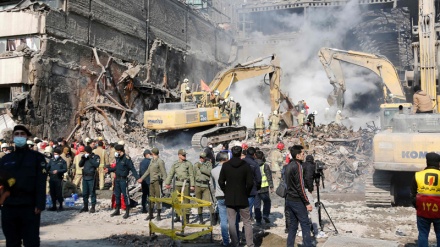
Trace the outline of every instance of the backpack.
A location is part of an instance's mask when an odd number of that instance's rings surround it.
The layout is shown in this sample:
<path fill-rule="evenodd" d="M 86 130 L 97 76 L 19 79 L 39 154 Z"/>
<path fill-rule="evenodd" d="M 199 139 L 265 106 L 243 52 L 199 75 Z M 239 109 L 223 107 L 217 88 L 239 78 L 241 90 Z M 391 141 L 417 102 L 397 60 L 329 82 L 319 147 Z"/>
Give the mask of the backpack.
<path fill-rule="evenodd" d="M 275 192 L 277 195 L 283 198 L 286 198 L 287 194 L 287 186 L 285 182 L 284 175 L 284 171 L 282 174 L 282 179 L 281 177 L 280 183 L 277 188 Z"/>

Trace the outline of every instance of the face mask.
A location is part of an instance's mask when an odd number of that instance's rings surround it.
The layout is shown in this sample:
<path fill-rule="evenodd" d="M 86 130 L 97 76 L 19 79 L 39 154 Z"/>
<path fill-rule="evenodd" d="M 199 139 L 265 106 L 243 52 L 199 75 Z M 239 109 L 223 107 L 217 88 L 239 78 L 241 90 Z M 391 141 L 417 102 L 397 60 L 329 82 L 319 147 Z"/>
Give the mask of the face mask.
<path fill-rule="evenodd" d="M 88 158 L 89 154 L 87 153 L 86 152 L 85 157 Z"/>
<path fill-rule="evenodd" d="M 119 157 L 119 153 L 117 152 L 115 152 L 115 157 Z"/>
<path fill-rule="evenodd" d="M 21 147 L 25 146 L 27 141 L 25 137 L 14 137 L 14 142 L 17 147 Z"/>
<path fill-rule="evenodd" d="M 58 155 L 54 155 L 54 158 L 57 159 L 61 156 Z"/>
<path fill-rule="evenodd" d="M 9 151 L 4 151 L 5 154 L 9 154 L 11 152 Z"/>
<path fill-rule="evenodd" d="M 57 146 L 55 145 L 51 146 L 54 148 Z"/>
<path fill-rule="evenodd" d="M 213 148 L 213 146 L 211 145 L 207 146 L 210 148 Z"/>

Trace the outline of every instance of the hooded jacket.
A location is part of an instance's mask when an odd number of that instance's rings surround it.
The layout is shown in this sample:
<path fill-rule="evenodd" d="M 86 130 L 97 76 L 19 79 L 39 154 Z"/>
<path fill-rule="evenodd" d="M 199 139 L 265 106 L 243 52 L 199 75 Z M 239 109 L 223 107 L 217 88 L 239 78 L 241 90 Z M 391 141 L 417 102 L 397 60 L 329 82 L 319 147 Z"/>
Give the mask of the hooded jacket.
<path fill-rule="evenodd" d="M 225 203 L 227 207 L 240 208 L 245 208 L 249 206 L 248 198 L 250 194 L 254 184 L 252 171 L 250 166 L 243 160 L 237 157 L 233 157 L 222 165 L 218 182 L 220 187 L 225 195 Z"/>
<path fill-rule="evenodd" d="M 306 158 L 306 162 L 302 164 L 303 169 L 304 185 L 307 190 L 311 193 L 312 193 L 314 189 L 313 184 L 314 181 L 315 167 L 314 159 L 312 155 L 308 155 Z"/>
<path fill-rule="evenodd" d="M 422 90 L 420 90 L 413 94 L 413 105 L 414 103 L 413 111 L 414 113 L 419 112 L 423 112 L 432 111 L 433 109 L 432 101 L 429 95 L 427 95 L 427 93 Z"/>
<path fill-rule="evenodd" d="M 246 156 L 243 160 L 249 165 L 253 173 L 253 183 L 254 185 L 250 194 L 250 196 L 256 196 L 261 188 L 262 177 L 259 165 L 251 155 L 246 155 Z"/>

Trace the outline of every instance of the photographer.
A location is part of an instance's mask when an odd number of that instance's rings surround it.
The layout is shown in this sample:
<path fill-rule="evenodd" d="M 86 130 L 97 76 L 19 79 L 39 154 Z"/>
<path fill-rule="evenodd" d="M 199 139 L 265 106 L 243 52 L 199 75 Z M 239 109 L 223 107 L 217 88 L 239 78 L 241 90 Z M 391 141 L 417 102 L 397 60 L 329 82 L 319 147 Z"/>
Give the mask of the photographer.
<path fill-rule="evenodd" d="M 313 234 L 316 238 L 320 238 L 324 236 L 324 232 L 319 232 L 319 224 L 318 211 L 316 207 L 314 203 L 313 204 L 314 198 L 312 194 L 314 189 L 314 180 L 317 176 L 321 176 L 318 174 L 317 165 L 314 161 L 314 157 L 311 155 L 307 155 L 306 157 L 306 161 L 302 164 L 303 168 L 304 182 L 305 187 L 307 196 L 312 205 L 313 209 L 309 214 L 311 219 Z"/>

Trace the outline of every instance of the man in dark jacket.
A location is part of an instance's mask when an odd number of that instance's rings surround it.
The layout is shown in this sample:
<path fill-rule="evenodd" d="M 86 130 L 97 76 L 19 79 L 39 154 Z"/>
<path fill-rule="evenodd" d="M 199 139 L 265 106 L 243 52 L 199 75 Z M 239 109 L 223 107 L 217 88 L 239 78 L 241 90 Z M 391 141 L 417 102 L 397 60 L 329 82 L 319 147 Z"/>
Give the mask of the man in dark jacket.
<path fill-rule="evenodd" d="M 45 208 L 47 171 L 46 173 L 46 161 L 43 155 L 36 151 L 30 150 L 26 144 L 26 140 L 33 135 L 24 125 L 16 125 L 13 130 L 13 139 L 16 149 L 15 151 L 4 156 L 0 161 L 0 173 L 6 173 L 16 181 L 12 186 L 9 197 L 6 198 L 1 208 L 1 218 L 2 228 L 6 241 L 6 246 L 19 246 L 23 243 L 24 246 L 40 246 L 40 238 L 39 236 L 41 213 Z"/>
<path fill-rule="evenodd" d="M 256 161 L 259 166 L 260 171 L 262 175 L 262 181 L 261 188 L 258 192 L 255 198 L 255 217 L 257 225 L 261 225 L 262 217 L 266 223 L 270 223 L 269 217 L 271 206 L 271 201 L 270 197 L 269 192 L 273 193 L 274 187 L 272 177 L 272 173 L 269 165 L 264 162 L 264 153 L 261 151 L 256 151 Z M 265 203 L 264 204 L 263 211 L 263 218 L 261 212 L 261 202 Z"/>
<path fill-rule="evenodd" d="M 211 163 L 214 166 L 216 160 L 215 159 L 213 148 L 213 147 L 212 143 L 208 143 L 208 146 L 204 149 L 204 153 L 205 153 L 207 158 Z"/>
<path fill-rule="evenodd" d="M 313 233 L 315 237 L 322 237 L 323 233 L 324 232 L 319 233 L 319 219 L 317 210 L 313 202 L 314 200 L 313 194 L 312 194 L 314 190 L 314 177 L 315 173 L 316 165 L 314 161 L 314 157 L 312 155 L 308 155 L 306 156 L 306 160 L 307 161 L 302 164 L 303 168 L 303 172 L 304 182 L 305 187 L 307 196 L 312 205 L 313 209 L 310 213 L 312 226 L 313 230 Z"/>
<path fill-rule="evenodd" d="M 85 152 L 86 153 L 82 155 L 79 163 L 79 167 L 84 167 L 82 172 L 83 176 L 82 189 L 84 205 L 80 212 L 89 212 L 88 205 L 88 201 L 90 195 L 92 206 L 89 213 L 94 213 L 96 204 L 96 195 L 95 182 L 96 170 L 98 169 L 100 162 L 100 157 L 93 153 L 93 149 L 89 145 L 84 148 Z"/>
<path fill-rule="evenodd" d="M 229 229 L 232 247 L 239 247 L 238 230 L 238 226 L 235 224 L 237 215 L 239 213 L 243 221 L 245 232 L 247 246 L 252 247 L 254 246 L 253 241 L 253 232 L 250 218 L 248 198 L 254 185 L 252 171 L 249 165 L 245 161 L 240 159 L 242 148 L 238 146 L 232 147 L 232 159 L 224 163 L 221 170 L 218 182 L 220 187 L 225 195 L 225 202 L 227 209 Z"/>
<path fill-rule="evenodd" d="M 149 194 L 150 176 L 148 176 L 141 182 L 142 194 L 142 198 L 141 202 L 142 206 L 142 213 L 148 213 L 146 205 L 147 203 L 147 199 L 149 196 Z M 151 161 L 151 154 L 152 154 L 150 150 L 146 149 L 143 154 L 144 154 L 144 158 L 141 162 L 139 168 L 139 175 L 142 175 L 147 171 Z"/>
<path fill-rule="evenodd" d="M 116 209 L 110 216 L 112 217 L 120 214 L 121 194 L 123 195 L 126 207 L 126 210 L 123 218 L 126 219 L 129 217 L 129 210 L 130 206 L 128 197 L 127 192 L 127 180 L 130 170 L 137 181 L 139 178 L 138 174 L 134 167 L 133 163 L 130 157 L 125 154 L 125 150 L 123 145 L 119 144 L 115 146 L 116 154 L 115 152 L 116 162 L 116 168 L 111 168 L 105 169 L 105 172 L 115 172 L 116 177 L 115 180 L 115 185 L 114 192 L 116 203 Z"/>
<path fill-rule="evenodd" d="M 249 147 L 247 150 L 245 158 L 243 159 L 250 167 L 253 173 L 253 184 L 252 190 L 248 199 L 251 219 L 252 219 L 253 215 L 252 212 L 256 195 L 258 194 L 258 189 L 259 191 L 261 187 L 262 177 L 259 165 L 255 160 L 255 156 L 256 150 L 254 147 Z"/>
<path fill-rule="evenodd" d="M 305 190 L 302 165 L 301 164 L 304 159 L 304 150 L 302 146 L 296 145 L 291 149 L 291 155 L 293 159 L 285 168 L 285 176 L 287 188 L 286 204 L 286 208 L 289 213 L 290 219 L 290 223 L 288 231 L 287 247 L 295 246 L 295 240 L 299 222 L 301 224 L 303 241 L 304 247 L 310 247 L 312 244 L 310 233 L 310 223 L 308 217 L 308 211 L 312 211 L 312 206 L 309 201 Z"/>
<path fill-rule="evenodd" d="M 59 156 L 62 154 L 62 148 L 58 147 L 54 149 L 54 155 L 52 159 L 50 159 L 47 170 L 49 174 L 49 186 L 50 194 L 52 201 L 52 207 L 48 210 L 53 211 L 57 211 L 56 202 L 58 201 L 60 206 L 59 206 L 58 210 L 61 211 L 63 210 L 63 205 L 62 184 L 63 176 L 66 171 L 67 173 L 67 162 Z"/>

